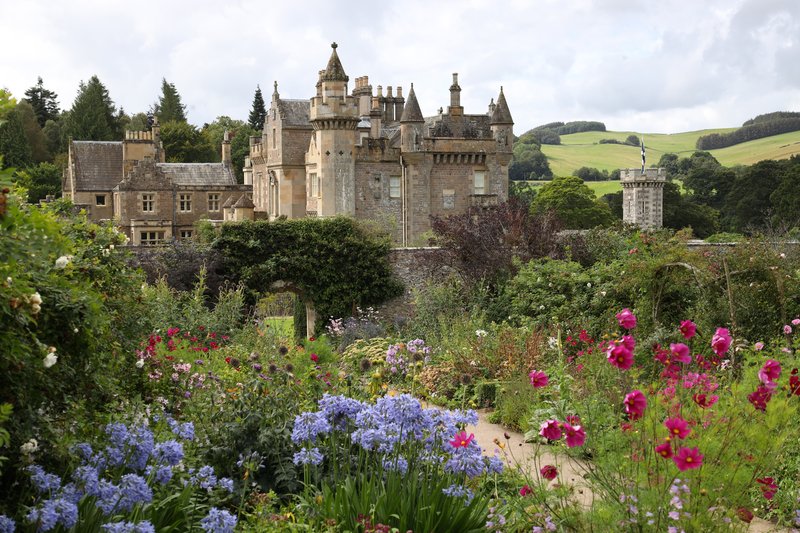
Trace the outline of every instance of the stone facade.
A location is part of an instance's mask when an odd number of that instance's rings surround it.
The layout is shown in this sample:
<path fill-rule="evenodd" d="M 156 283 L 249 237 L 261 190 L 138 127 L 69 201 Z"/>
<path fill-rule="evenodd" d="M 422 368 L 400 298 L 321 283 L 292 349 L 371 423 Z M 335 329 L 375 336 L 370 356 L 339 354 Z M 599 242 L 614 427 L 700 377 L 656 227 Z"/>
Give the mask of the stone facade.
<path fill-rule="evenodd" d="M 269 218 L 348 215 L 356 218 L 377 221 L 392 232 L 397 243 L 406 247 L 420 243 L 430 227 L 430 216 L 462 213 L 471 208 L 491 206 L 506 200 L 508 195 L 508 167 L 512 158 L 513 122 L 502 89 L 496 103 L 491 102 L 487 114 L 467 115 L 460 103 L 461 88 L 455 73 L 450 88 L 450 105 L 435 116 L 423 118 L 412 84 L 406 99 L 401 87 L 377 87 L 375 94 L 367 76 L 356 78 L 352 92 L 347 91 L 349 78 L 345 73 L 334 45 L 326 70 L 320 71 L 315 96 L 306 100 L 288 100 L 280 97 L 276 82 L 262 135 L 250 139 L 250 154 L 245 169 L 246 183 L 252 180 L 255 215 Z"/>
<path fill-rule="evenodd" d="M 62 183 L 62 195 L 86 211 L 90 219 L 98 221 L 111 220 L 136 245 L 151 245 L 175 239 L 179 240 L 193 237 L 195 223 L 202 219 L 220 223 L 230 214 L 231 221 L 253 218 L 252 185 L 238 185 L 231 166 L 230 138 L 226 135 L 222 145 L 222 163 L 166 163 L 157 122 L 151 131 L 127 131 L 122 142 L 70 141 L 67 166 Z M 223 208 L 227 202 L 230 206 L 227 212 Z"/>
<path fill-rule="evenodd" d="M 657 229 L 662 227 L 663 221 L 663 190 L 666 179 L 666 171 L 662 168 L 647 168 L 643 170 L 639 169 L 621 169 L 620 178 L 623 190 L 623 222 L 635 224 L 644 229 Z"/>

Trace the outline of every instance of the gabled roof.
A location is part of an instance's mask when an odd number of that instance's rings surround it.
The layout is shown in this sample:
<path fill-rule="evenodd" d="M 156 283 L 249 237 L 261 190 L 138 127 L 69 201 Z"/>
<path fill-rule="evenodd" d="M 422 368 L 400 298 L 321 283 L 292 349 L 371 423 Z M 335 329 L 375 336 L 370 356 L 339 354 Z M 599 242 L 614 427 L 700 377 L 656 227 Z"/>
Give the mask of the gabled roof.
<path fill-rule="evenodd" d="M 425 122 L 417 100 L 415 94 L 413 83 L 408 94 L 400 121 L 401 123 L 406 122 Z"/>
<path fill-rule="evenodd" d="M 284 126 L 305 126 L 310 128 L 309 114 L 310 112 L 310 100 L 306 99 L 302 100 L 284 99 L 278 99 L 278 109 Z"/>
<path fill-rule="evenodd" d="M 490 124 L 514 124 L 504 95 L 502 86 L 501 85 L 500 93 L 494 110 L 491 116 Z"/>
<path fill-rule="evenodd" d="M 350 79 L 346 74 L 336 51 L 338 46 L 335 42 L 331 44 L 332 52 L 326 68 L 321 77 L 321 81 L 342 81 L 346 82 Z"/>
<path fill-rule="evenodd" d="M 243 194 L 233 205 L 233 209 L 240 208 L 254 208 L 255 206 L 251 199 L 249 198 L 247 194 Z"/>
<path fill-rule="evenodd" d="M 166 177 L 170 178 L 173 183 L 180 186 L 206 186 L 211 187 L 215 186 L 236 185 L 236 178 L 230 166 L 222 163 L 158 163 L 158 168 L 163 171 Z"/>
<path fill-rule="evenodd" d="M 96 141 L 72 141 L 70 147 L 75 168 L 74 177 L 74 186 L 76 191 L 111 191 L 122 179 L 123 166 L 122 161 L 122 142 Z"/>

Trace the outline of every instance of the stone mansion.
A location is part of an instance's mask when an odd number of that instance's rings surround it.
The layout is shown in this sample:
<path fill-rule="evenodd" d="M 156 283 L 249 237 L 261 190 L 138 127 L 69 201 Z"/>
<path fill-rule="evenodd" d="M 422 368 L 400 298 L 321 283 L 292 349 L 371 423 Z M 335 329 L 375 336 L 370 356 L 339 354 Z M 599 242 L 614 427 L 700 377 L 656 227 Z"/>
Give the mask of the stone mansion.
<path fill-rule="evenodd" d="M 222 143 L 222 163 L 166 163 L 157 123 L 151 131 L 127 132 L 122 142 L 71 141 L 62 186 L 64 196 L 85 209 L 93 220 L 110 219 L 130 237 L 132 244 L 145 245 L 193 236 L 195 222 L 205 218 L 214 222 L 256 219 L 345 216 L 375 221 L 390 232 L 399 246 L 423 245 L 432 215 L 445 216 L 498 204 L 508 198 L 508 168 L 512 158 L 513 121 L 501 86 L 497 101 L 491 100 L 485 113 L 466 114 L 460 100 L 461 92 L 457 74 L 453 74 L 448 107 L 429 117 L 423 115 L 412 85 L 405 98 L 401 86 L 372 89 L 367 76 L 356 78 L 352 92 L 334 42 L 326 69 L 320 71 L 314 97 L 307 99 L 285 99 L 280 96 L 276 82 L 261 136 L 252 137 L 244 171 L 244 184 L 237 184 L 231 166 L 231 150 L 228 135 Z"/>

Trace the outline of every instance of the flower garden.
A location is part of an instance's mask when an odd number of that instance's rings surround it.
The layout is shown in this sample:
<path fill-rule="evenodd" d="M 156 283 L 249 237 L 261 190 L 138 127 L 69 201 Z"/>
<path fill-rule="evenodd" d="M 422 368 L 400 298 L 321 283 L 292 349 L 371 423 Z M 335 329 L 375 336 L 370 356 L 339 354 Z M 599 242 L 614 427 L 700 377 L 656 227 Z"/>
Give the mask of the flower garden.
<path fill-rule="evenodd" d="M 688 249 L 682 236 L 605 230 L 564 256 L 534 258 L 479 284 L 457 276 L 433 282 L 416 292 L 416 314 L 402 323 L 355 305 L 352 317 L 333 317 L 308 339 L 298 341 L 252 303 L 249 288 L 233 280 L 211 295 L 201 268 L 192 292 L 178 292 L 162 281 L 148 283 L 113 229 L 89 223 L 57 203 L 43 210 L 22 204 L 12 193 L 1 222 L 0 303 L 4 352 L 0 360 L 0 531 L 148 532 L 152 531 L 507 532 L 568 531 L 731 531 L 800 529 L 800 439 L 796 438 L 800 399 L 800 250 L 754 239 L 733 249 Z M 481 428 L 502 428 L 496 438 L 481 440 Z"/>

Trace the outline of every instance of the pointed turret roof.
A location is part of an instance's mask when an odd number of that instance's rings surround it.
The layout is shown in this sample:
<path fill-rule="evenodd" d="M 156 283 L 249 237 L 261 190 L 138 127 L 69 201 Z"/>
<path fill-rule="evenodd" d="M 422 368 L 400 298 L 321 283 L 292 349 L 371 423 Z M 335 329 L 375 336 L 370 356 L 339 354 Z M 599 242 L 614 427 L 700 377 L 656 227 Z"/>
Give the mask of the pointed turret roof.
<path fill-rule="evenodd" d="M 401 123 L 406 122 L 424 122 L 424 118 L 421 112 L 414 90 L 413 83 L 412 83 L 408 94 L 400 121 Z"/>
<path fill-rule="evenodd" d="M 321 81 L 341 81 L 346 82 L 350 79 L 346 74 L 336 51 L 338 46 L 335 42 L 331 44 L 332 53 L 326 68 L 321 77 Z"/>
<path fill-rule="evenodd" d="M 491 116 L 490 124 L 512 124 L 514 123 L 504 95 L 502 86 L 501 85 L 500 93 L 494 110 Z"/>
<path fill-rule="evenodd" d="M 255 208 L 254 204 L 250 198 L 245 194 L 240 197 L 233 205 L 233 209 L 242 208 Z"/>

